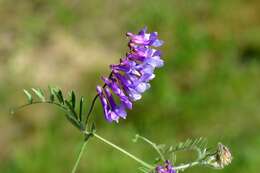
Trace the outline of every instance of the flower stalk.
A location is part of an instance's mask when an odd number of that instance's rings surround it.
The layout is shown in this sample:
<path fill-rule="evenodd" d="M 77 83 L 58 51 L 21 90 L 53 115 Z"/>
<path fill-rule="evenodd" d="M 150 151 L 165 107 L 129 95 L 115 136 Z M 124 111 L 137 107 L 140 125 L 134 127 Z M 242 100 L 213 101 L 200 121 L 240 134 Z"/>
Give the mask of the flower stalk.
<path fill-rule="evenodd" d="M 154 166 L 151 165 L 147 163 L 141 159 L 135 156 L 124 149 L 113 143 L 97 134 L 98 133 L 93 132 L 92 134 L 94 138 L 95 137 L 100 140 L 104 143 L 110 146 L 124 154 L 130 158 L 141 164 L 143 166 L 149 169 L 154 169 Z M 91 134 L 90 133 L 86 131 L 84 133 L 87 135 Z"/>
<path fill-rule="evenodd" d="M 163 154 L 160 150 L 155 143 L 144 137 L 139 135 L 138 133 L 135 137 L 134 142 L 138 142 L 137 141 L 139 138 L 143 140 L 145 142 L 152 146 L 157 153 L 159 154 L 160 158 L 162 161 L 166 161 L 166 160 Z"/>
<path fill-rule="evenodd" d="M 88 140 L 84 141 L 83 145 L 81 147 L 79 154 L 75 163 L 71 172 L 72 173 L 76 173 L 76 171 L 78 167 L 79 163 L 81 159 L 85 149 L 88 142 Z"/>
<path fill-rule="evenodd" d="M 198 161 L 196 161 L 186 164 L 178 166 L 177 166 L 174 168 L 176 171 L 180 170 L 184 170 L 183 171 L 188 168 L 201 164 L 202 164 L 202 163 Z"/>

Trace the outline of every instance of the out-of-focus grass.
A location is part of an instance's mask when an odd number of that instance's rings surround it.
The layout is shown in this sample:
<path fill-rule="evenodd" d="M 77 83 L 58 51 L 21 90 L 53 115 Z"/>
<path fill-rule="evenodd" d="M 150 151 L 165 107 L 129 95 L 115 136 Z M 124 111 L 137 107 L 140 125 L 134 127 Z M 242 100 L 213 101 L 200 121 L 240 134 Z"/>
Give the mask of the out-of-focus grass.
<path fill-rule="evenodd" d="M 218 172 L 240 173 L 249 172 L 258 172 L 260 159 L 259 154 L 260 138 L 259 134 L 260 120 L 260 80 L 260 15 L 257 8 L 260 4 L 257 0 L 247 1 L 188 1 L 173 1 L 169 0 L 157 1 L 93 1 L 85 1 L 35 0 L 19 1 L 9 0 L 0 2 L 0 18 L 1 22 L 0 35 L 0 126 L 1 133 L 0 146 L 0 172 L 10 173 L 37 172 L 68 172 L 72 167 L 81 144 L 82 136 L 72 127 L 66 121 L 62 113 L 46 106 L 38 106 L 21 111 L 13 117 L 8 115 L 9 107 L 25 102 L 21 89 L 32 87 L 46 87 L 50 84 L 57 85 L 65 90 L 75 88 L 77 92 L 87 97 L 89 104 L 95 93 L 95 85 L 100 84 L 99 76 L 108 74 L 108 64 L 117 62 L 126 50 L 126 40 L 123 35 L 127 31 L 135 32 L 146 24 L 150 31 L 157 30 L 165 43 L 163 50 L 165 62 L 165 67 L 156 72 L 156 77 L 149 92 L 145 93 L 142 100 L 136 103 L 133 110 L 129 112 L 127 119 L 119 124 L 109 124 L 104 121 L 98 102 L 94 113 L 97 123 L 98 132 L 104 136 L 150 162 L 155 153 L 142 144 L 134 144 L 131 140 L 137 132 L 159 143 L 167 143 L 172 144 L 190 137 L 207 136 L 212 147 L 219 141 L 229 145 L 235 158 L 231 166 Z M 116 151 L 93 139 L 89 144 L 80 165 L 79 172 L 137 172 L 138 165 Z M 197 167 L 186 172 L 216 172 L 210 169 Z"/>

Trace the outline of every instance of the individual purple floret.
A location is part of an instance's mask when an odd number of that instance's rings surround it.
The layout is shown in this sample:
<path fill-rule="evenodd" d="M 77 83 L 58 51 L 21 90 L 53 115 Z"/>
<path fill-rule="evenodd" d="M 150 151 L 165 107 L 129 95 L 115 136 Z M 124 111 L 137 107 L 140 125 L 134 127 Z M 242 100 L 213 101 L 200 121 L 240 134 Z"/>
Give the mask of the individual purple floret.
<path fill-rule="evenodd" d="M 105 118 L 110 122 L 114 121 L 118 122 L 120 118 L 126 118 L 126 109 L 132 109 L 132 102 L 136 101 L 141 99 L 143 93 L 150 88 L 149 80 L 150 82 L 155 76 L 154 72 L 155 68 L 163 67 L 164 63 L 161 57 L 161 52 L 153 47 L 158 47 L 162 45 L 163 41 L 159 40 L 157 32 L 146 33 L 147 28 L 143 28 L 138 34 L 126 33 L 130 40 L 128 44 L 130 49 L 126 56 L 120 60 L 119 64 L 110 65 L 111 70 L 111 74 L 109 78 L 101 77 L 105 84 L 103 88 L 97 85 L 97 90 L 104 112 Z M 119 98 L 115 100 L 113 96 L 117 96 Z M 118 100 L 118 103 L 115 101 Z"/>
<path fill-rule="evenodd" d="M 133 44 L 137 44 L 147 46 L 151 46 L 158 47 L 162 45 L 164 41 L 158 40 L 157 36 L 158 38 L 158 34 L 157 32 L 147 33 L 146 34 L 147 29 L 146 27 L 141 30 L 140 30 L 138 34 L 134 34 L 129 32 L 127 34 L 128 37 L 129 35 L 130 39 L 129 45 L 131 46 Z"/>
<path fill-rule="evenodd" d="M 171 161 L 166 160 L 164 164 L 164 166 L 158 165 L 160 166 L 157 166 L 155 171 L 157 172 L 155 173 L 176 173 L 176 172 L 170 162 Z"/>

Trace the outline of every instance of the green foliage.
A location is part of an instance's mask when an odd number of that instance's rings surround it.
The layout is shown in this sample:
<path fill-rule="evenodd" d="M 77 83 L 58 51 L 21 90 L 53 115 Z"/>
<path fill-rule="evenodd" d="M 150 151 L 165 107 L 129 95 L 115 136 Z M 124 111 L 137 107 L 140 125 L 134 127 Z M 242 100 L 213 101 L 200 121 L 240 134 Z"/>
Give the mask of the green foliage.
<path fill-rule="evenodd" d="M 84 97 L 81 97 L 79 101 L 79 107 L 77 111 L 77 98 L 75 93 L 73 90 L 69 92 L 68 91 L 68 95 L 65 99 L 64 95 L 60 88 L 54 87 L 49 87 L 49 93 L 45 94 L 43 90 L 39 88 L 31 88 L 31 91 L 27 90 L 23 90 L 25 94 L 27 97 L 28 103 L 17 108 L 11 111 L 13 113 L 22 108 L 35 104 L 39 104 L 43 103 L 50 104 L 57 106 L 66 113 L 65 114 L 65 115 L 67 119 L 73 125 L 81 131 L 84 131 L 86 128 L 85 117 L 83 114 L 84 101 Z M 91 126 L 92 130 L 94 129 L 94 126 Z"/>
<path fill-rule="evenodd" d="M 206 138 L 198 137 L 200 138 L 190 139 L 190 138 L 183 142 L 180 142 L 174 146 L 171 146 L 167 148 L 164 152 L 171 155 L 175 157 L 177 156 L 174 156 L 176 152 L 183 151 L 193 150 L 197 152 L 197 161 L 204 159 L 207 155 L 207 154 L 211 154 L 208 151 L 207 144 L 207 140 Z"/>
<path fill-rule="evenodd" d="M 204 160 L 207 156 L 211 154 L 208 149 L 207 146 L 207 141 L 206 139 L 201 137 L 193 139 L 190 139 L 190 138 L 183 142 L 180 142 L 175 145 L 168 146 L 164 144 L 157 144 L 144 137 L 137 134 L 133 140 L 133 142 L 137 142 L 140 139 L 145 142 L 152 146 L 153 149 L 158 153 L 159 157 L 155 158 L 155 162 L 156 164 L 161 161 L 170 160 L 174 163 L 176 162 L 176 152 L 184 151 L 193 150 L 197 152 L 197 157 L 196 161 L 200 161 Z M 143 172 L 146 172 L 145 168 L 142 167 L 140 170 Z"/>
<path fill-rule="evenodd" d="M 175 145 L 169 146 L 168 146 L 164 144 L 157 144 L 144 137 L 137 134 L 133 140 L 133 142 L 137 142 L 139 139 L 152 146 L 153 149 L 157 152 L 159 157 L 155 158 L 154 167 L 158 165 L 165 164 L 166 160 L 170 160 L 175 166 L 175 167 L 178 173 L 178 171 L 183 171 L 195 165 L 204 165 L 209 166 L 217 163 L 216 155 L 217 151 L 212 152 L 212 153 L 208 150 L 207 145 L 207 141 L 205 138 L 199 137 L 201 138 L 190 139 L 190 138 L 183 142 L 180 142 Z M 193 161 L 189 162 L 185 164 L 181 164 L 178 166 L 175 165 L 176 164 L 177 156 L 177 152 L 184 151 L 190 151 L 193 150 L 197 152 L 197 158 Z M 138 168 L 142 172 L 147 173 L 151 173 L 156 172 L 154 171 L 156 170 L 143 167 Z"/>
<path fill-rule="evenodd" d="M 39 88 L 35 89 L 36 88 L 32 88 L 32 90 L 38 97 L 42 102 L 45 102 L 45 99 L 43 91 Z"/>
<path fill-rule="evenodd" d="M 160 156 L 154 160 L 156 160 L 156 162 L 159 162 L 160 160 L 165 161 L 166 159 L 164 158 L 166 158 L 164 154 L 163 155 L 163 151 L 161 145 L 157 145 L 157 144 L 144 137 L 139 135 L 140 134 L 136 134 L 134 140 L 133 138 L 133 142 L 136 142 L 140 139 L 152 146 L 152 149 L 153 147 L 158 154 Z"/>
<path fill-rule="evenodd" d="M 32 96 L 28 91 L 24 89 L 25 90 L 23 90 L 26 95 L 28 99 L 29 104 L 32 104 L 33 101 Z"/>
<path fill-rule="evenodd" d="M 206 148 L 207 144 L 207 140 L 205 138 L 199 137 L 200 138 L 191 139 L 187 139 L 186 141 L 178 143 L 178 144 L 173 147 L 170 147 L 169 150 L 171 152 L 183 151 L 188 150 L 198 150 L 196 149 L 202 150 Z"/>

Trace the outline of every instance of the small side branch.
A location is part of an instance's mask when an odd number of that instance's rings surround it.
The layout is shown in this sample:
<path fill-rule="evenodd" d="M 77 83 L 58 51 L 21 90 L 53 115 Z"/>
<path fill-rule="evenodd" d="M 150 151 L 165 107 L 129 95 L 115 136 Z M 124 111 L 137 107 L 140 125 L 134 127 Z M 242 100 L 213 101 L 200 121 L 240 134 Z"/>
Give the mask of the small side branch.
<path fill-rule="evenodd" d="M 163 162 L 164 161 L 166 160 L 164 156 L 160 150 L 155 143 L 144 137 L 139 135 L 138 133 L 137 135 L 136 135 L 134 140 L 137 141 L 139 139 L 140 139 L 152 146 L 159 155 Z"/>

